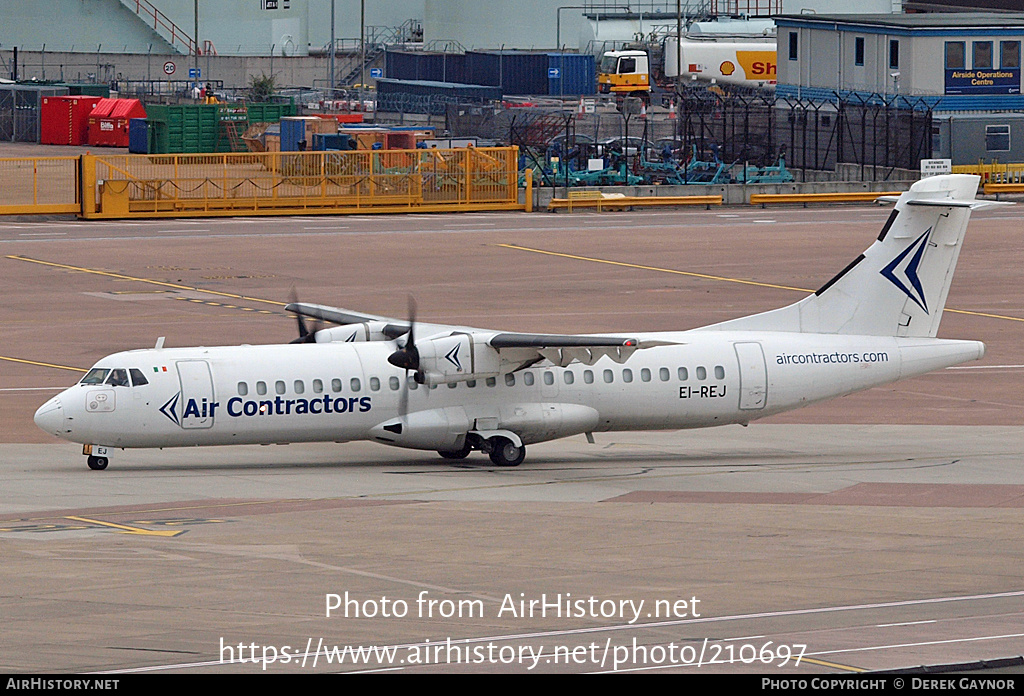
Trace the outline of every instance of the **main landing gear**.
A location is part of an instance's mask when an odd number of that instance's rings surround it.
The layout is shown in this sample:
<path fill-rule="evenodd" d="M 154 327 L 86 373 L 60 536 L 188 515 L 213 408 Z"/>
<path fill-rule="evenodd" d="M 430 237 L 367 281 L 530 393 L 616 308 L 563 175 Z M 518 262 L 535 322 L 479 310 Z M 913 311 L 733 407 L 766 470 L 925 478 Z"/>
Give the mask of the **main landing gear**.
<path fill-rule="evenodd" d="M 108 457 L 89 456 L 87 461 L 90 469 L 95 470 L 103 470 L 107 468 L 108 464 Z"/>
<path fill-rule="evenodd" d="M 525 460 L 525 446 L 518 445 L 509 438 L 501 436 L 495 436 L 485 439 L 470 434 L 466 437 L 463 447 L 458 450 L 437 452 L 445 459 L 458 460 L 466 458 L 472 450 L 477 449 L 488 454 L 493 464 L 497 466 L 508 467 L 516 467 Z"/>

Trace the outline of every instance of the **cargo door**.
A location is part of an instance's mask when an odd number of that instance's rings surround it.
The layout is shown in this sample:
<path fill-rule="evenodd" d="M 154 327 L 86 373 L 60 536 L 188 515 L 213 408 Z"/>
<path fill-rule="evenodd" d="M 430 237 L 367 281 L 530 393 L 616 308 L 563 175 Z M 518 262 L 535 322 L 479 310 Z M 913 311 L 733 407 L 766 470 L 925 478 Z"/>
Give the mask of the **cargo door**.
<path fill-rule="evenodd" d="M 213 410 L 210 406 L 214 400 L 214 394 L 212 376 L 208 362 L 203 360 L 177 361 L 177 366 L 181 387 L 181 417 L 180 426 L 184 429 L 203 429 L 212 427 L 214 423 Z"/>
<path fill-rule="evenodd" d="M 740 376 L 739 405 L 739 410 L 759 410 L 765 408 L 767 396 L 767 374 L 765 358 L 761 344 L 756 342 L 741 342 L 733 344 L 737 356 Z"/>

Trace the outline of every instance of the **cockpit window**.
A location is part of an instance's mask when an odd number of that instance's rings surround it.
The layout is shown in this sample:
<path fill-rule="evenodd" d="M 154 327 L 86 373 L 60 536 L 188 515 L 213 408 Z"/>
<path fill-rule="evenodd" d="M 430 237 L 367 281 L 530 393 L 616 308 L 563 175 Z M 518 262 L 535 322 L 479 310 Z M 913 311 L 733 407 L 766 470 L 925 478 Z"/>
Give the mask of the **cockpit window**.
<path fill-rule="evenodd" d="M 79 383 L 86 385 L 91 384 L 101 384 L 107 376 L 110 370 L 105 368 L 92 368 Z"/>
<path fill-rule="evenodd" d="M 112 386 L 129 386 L 128 373 L 126 369 L 122 368 L 116 368 L 111 370 L 111 373 L 105 383 Z"/>
<path fill-rule="evenodd" d="M 148 385 L 148 381 L 142 372 L 142 371 L 136 368 L 130 368 L 129 372 L 130 372 L 133 385 L 134 386 Z"/>

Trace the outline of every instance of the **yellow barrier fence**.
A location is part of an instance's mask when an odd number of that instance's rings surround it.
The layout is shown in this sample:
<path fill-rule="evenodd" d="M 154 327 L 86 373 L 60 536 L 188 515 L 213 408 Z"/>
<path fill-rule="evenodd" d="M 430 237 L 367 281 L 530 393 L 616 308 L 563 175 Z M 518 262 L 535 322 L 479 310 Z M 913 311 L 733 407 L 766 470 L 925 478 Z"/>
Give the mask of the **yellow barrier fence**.
<path fill-rule="evenodd" d="M 65 157 L 10 158 L 0 158 L 0 215 L 19 214 L 47 214 L 76 213 L 80 212 L 79 183 L 79 158 L 75 156 Z"/>
<path fill-rule="evenodd" d="M 88 218 L 162 217 L 271 214 L 427 211 L 496 210 L 524 209 L 518 201 L 517 147 L 438 150 L 401 150 L 150 155 L 83 155 L 82 216 Z"/>
<path fill-rule="evenodd" d="M 1024 183 L 1024 164 L 1016 163 L 998 164 L 979 164 L 972 165 L 958 165 L 951 167 L 954 174 L 972 174 L 980 176 L 983 184 L 989 183 L 998 184 L 1015 184 Z"/>

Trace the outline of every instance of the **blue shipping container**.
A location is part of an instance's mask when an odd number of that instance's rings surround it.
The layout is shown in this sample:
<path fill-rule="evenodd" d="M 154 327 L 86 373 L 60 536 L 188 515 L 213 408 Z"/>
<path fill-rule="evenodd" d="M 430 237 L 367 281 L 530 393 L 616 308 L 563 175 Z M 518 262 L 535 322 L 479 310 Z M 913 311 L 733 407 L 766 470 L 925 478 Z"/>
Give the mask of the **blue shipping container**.
<path fill-rule="evenodd" d="M 128 147 L 129 153 L 140 154 L 148 154 L 148 121 L 144 118 L 133 118 L 129 120 L 129 143 Z"/>
<path fill-rule="evenodd" d="M 587 55 L 563 53 L 548 53 L 548 94 L 553 96 L 558 95 L 592 95 L 596 93 L 596 61 L 593 55 Z"/>
<path fill-rule="evenodd" d="M 306 140 L 305 127 L 305 122 L 302 120 L 296 120 L 282 119 L 280 122 L 280 147 L 282 152 L 286 151 L 293 152 L 299 150 L 299 141 Z"/>
<path fill-rule="evenodd" d="M 428 53 L 417 51 L 389 51 L 385 54 L 385 77 L 400 80 L 422 80 L 440 82 L 456 82 L 461 83 L 466 81 L 465 58 L 464 54 L 446 53 Z"/>

